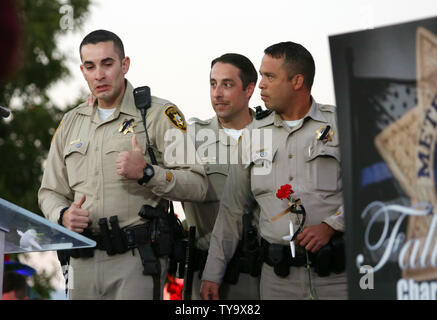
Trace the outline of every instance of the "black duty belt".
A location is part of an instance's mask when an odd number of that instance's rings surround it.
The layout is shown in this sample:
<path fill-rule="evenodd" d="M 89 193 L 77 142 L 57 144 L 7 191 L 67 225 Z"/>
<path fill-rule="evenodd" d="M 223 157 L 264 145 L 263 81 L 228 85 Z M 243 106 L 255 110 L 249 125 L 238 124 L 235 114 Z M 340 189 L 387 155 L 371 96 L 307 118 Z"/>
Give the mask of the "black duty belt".
<path fill-rule="evenodd" d="M 343 235 L 342 233 L 337 233 L 331 238 L 329 242 L 315 253 L 307 252 L 310 265 L 319 276 L 322 277 L 329 276 L 330 272 L 339 273 L 344 272 L 345 268 L 345 249 Z M 261 239 L 261 244 L 264 258 L 263 261 L 274 268 L 274 272 L 281 277 L 285 277 L 289 275 L 291 266 L 298 267 L 302 267 L 307 265 L 307 256 L 303 247 L 296 246 L 296 253 L 294 258 L 292 259 L 290 247 L 278 244 L 272 244 L 264 239 Z"/>
<path fill-rule="evenodd" d="M 87 236 L 87 237 L 96 242 L 96 246 L 93 248 L 91 249 L 95 249 L 105 251 L 107 250 L 107 246 L 105 241 L 103 239 L 102 235 L 99 233 L 94 233 Z M 122 253 L 127 252 L 128 250 L 128 248 L 126 248 Z M 124 236 L 125 236 L 125 234 L 124 230 L 121 230 Z"/>
<path fill-rule="evenodd" d="M 280 264 L 289 265 L 288 268 L 292 266 L 297 267 L 301 267 L 307 265 L 307 258 L 304 249 L 297 247 L 296 248 L 295 258 L 292 258 L 291 253 L 290 246 L 283 245 L 279 244 L 272 244 L 265 240 L 266 239 L 261 238 L 261 244 L 263 252 L 264 260 L 268 265 L 273 266 Z M 311 261 L 313 254 L 309 253 Z"/>
<path fill-rule="evenodd" d="M 100 233 L 91 232 L 90 230 L 86 230 L 83 234 L 85 236 L 96 242 L 96 246 L 92 248 L 75 249 L 69 250 L 69 255 L 74 258 L 88 258 L 94 256 L 94 250 L 100 250 L 105 251 L 109 254 L 107 255 L 122 254 L 132 249 L 136 246 L 129 243 L 129 230 L 146 229 L 147 225 L 144 224 L 133 227 L 126 228 L 119 231 L 117 238 L 112 235 L 105 236 Z"/>

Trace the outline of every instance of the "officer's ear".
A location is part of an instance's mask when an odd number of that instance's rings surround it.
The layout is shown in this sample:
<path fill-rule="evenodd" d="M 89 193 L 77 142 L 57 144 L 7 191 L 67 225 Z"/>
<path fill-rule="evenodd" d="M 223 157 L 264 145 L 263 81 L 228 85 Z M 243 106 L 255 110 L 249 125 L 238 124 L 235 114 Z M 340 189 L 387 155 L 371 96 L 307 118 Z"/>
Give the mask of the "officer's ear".
<path fill-rule="evenodd" d="M 304 76 L 301 74 L 297 74 L 293 76 L 292 81 L 292 85 L 294 90 L 296 91 L 302 89 L 302 88 L 304 85 Z"/>
<path fill-rule="evenodd" d="M 80 65 L 80 70 L 81 70 L 83 77 L 84 75 L 85 80 L 87 80 L 85 75 L 84 66 L 83 64 Z"/>
<path fill-rule="evenodd" d="M 250 99 L 254 92 L 255 88 L 255 84 L 256 83 L 252 82 L 250 83 L 249 83 L 244 91 L 246 92 L 246 95 L 248 99 Z"/>
<path fill-rule="evenodd" d="M 130 65 L 130 59 L 127 55 L 122 61 L 122 71 L 124 75 L 128 72 Z"/>

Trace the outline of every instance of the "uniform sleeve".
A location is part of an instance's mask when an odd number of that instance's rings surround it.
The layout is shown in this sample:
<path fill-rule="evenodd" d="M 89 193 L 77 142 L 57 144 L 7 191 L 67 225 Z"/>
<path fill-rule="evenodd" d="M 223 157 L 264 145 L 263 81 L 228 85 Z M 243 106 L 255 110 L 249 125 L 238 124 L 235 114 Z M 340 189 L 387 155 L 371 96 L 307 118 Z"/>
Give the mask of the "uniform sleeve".
<path fill-rule="evenodd" d="M 335 213 L 327 218 L 322 222 L 324 222 L 330 226 L 335 230 L 340 232 L 344 232 L 345 231 L 344 220 L 344 212 L 343 205 L 341 205 Z"/>
<path fill-rule="evenodd" d="M 156 124 L 156 129 L 155 133 L 157 149 L 163 154 L 163 166 L 154 165 L 155 176 L 145 185 L 155 194 L 160 197 L 178 201 L 190 201 L 199 202 L 204 200 L 206 196 L 208 184 L 206 175 L 202 166 L 196 163 L 196 152 L 192 141 L 188 136 L 185 129 L 178 128 L 176 124 L 172 122 L 165 112 L 158 112 L 153 120 Z M 182 113 L 173 105 L 166 106 L 175 109 L 180 117 L 179 123 L 185 123 Z"/>
<path fill-rule="evenodd" d="M 334 214 L 333 214 L 324 220 L 322 221 L 324 222 L 330 226 L 335 230 L 340 232 L 344 232 L 345 230 L 344 215 L 344 208 L 343 204 L 339 206 L 339 207 Z M 333 122 L 335 125 L 335 129 L 334 129 L 338 136 L 338 129 L 337 125 L 338 121 L 337 117 L 337 113 L 338 112 L 334 112 L 333 118 Z M 335 111 L 335 107 L 334 110 Z"/>
<path fill-rule="evenodd" d="M 224 189 L 219 211 L 211 237 L 207 261 L 203 272 L 202 279 L 218 283 L 222 282 L 227 266 L 235 252 L 239 241 L 242 237 L 242 220 L 244 207 L 253 198 L 250 186 L 250 170 L 242 165 L 231 165 Z"/>
<path fill-rule="evenodd" d="M 65 115 L 53 137 L 48 155 L 42 180 L 41 186 L 38 192 L 38 200 L 39 206 L 45 217 L 53 222 L 57 223 L 61 209 L 69 206 L 73 202 L 74 196 L 73 192 L 69 186 L 66 168 L 64 161 L 63 152 L 65 144 L 63 134 L 65 126 Z"/>

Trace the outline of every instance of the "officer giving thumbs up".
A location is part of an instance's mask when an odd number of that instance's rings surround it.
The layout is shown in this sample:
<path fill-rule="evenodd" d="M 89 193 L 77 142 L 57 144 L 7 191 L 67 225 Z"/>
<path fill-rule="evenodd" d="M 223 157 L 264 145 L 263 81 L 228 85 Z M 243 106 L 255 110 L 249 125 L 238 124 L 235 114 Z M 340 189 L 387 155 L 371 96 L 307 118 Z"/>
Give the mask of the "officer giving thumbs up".
<path fill-rule="evenodd" d="M 139 179 L 143 177 L 143 169 L 147 164 L 144 158 L 143 153 L 141 148 L 138 144 L 137 139 L 135 133 L 132 136 L 132 150 L 120 152 L 117 159 L 117 173 L 122 176 L 128 179 Z"/>
<path fill-rule="evenodd" d="M 71 230 L 75 232 L 82 233 L 85 228 L 87 228 L 90 221 L 89 216 L 89 211 L 81 208 L 86 199 L 86 195 L 82 195 L 81 199 L 74 202 L 71 205 L 62 215 L 62 225 Z"/>

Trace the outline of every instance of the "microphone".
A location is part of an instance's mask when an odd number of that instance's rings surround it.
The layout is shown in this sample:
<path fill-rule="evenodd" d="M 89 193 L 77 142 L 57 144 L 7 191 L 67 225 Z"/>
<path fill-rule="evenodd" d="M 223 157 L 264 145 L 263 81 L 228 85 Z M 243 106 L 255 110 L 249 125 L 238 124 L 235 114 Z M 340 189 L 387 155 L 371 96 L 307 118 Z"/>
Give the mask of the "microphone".
<path fill-rule="evenodd" d="M 0 107 L 0 116 L 4 118 L 5 118 L 9 117 L 10 113 L 10 111 L 8 109 L 1 106 Z"/>
<path fill-rule="evenodd" d="M 151 105 L 151 97 L 150 88 L 147 86 L 142 86 L 144 87 L 139 87 L 133 90 L 134 99 L 136 107 L 142 111 L 148 109 Z"/>
<path fill-rule="evenodd" d="M 145 130 L 146 138 L 146 147 L 150 157 L 152 164 L 157 164 L 156 158 L 153 149 L 150 145 L 150 141 L 147 128 L 146 121 L 146 113 L 147 109 L 151 107 L 151 99 L 152 101 L 150 89 L 147 85 L 142 87 L 135 88 L 133 92 L 136 108 L 140 110 Z"/>

